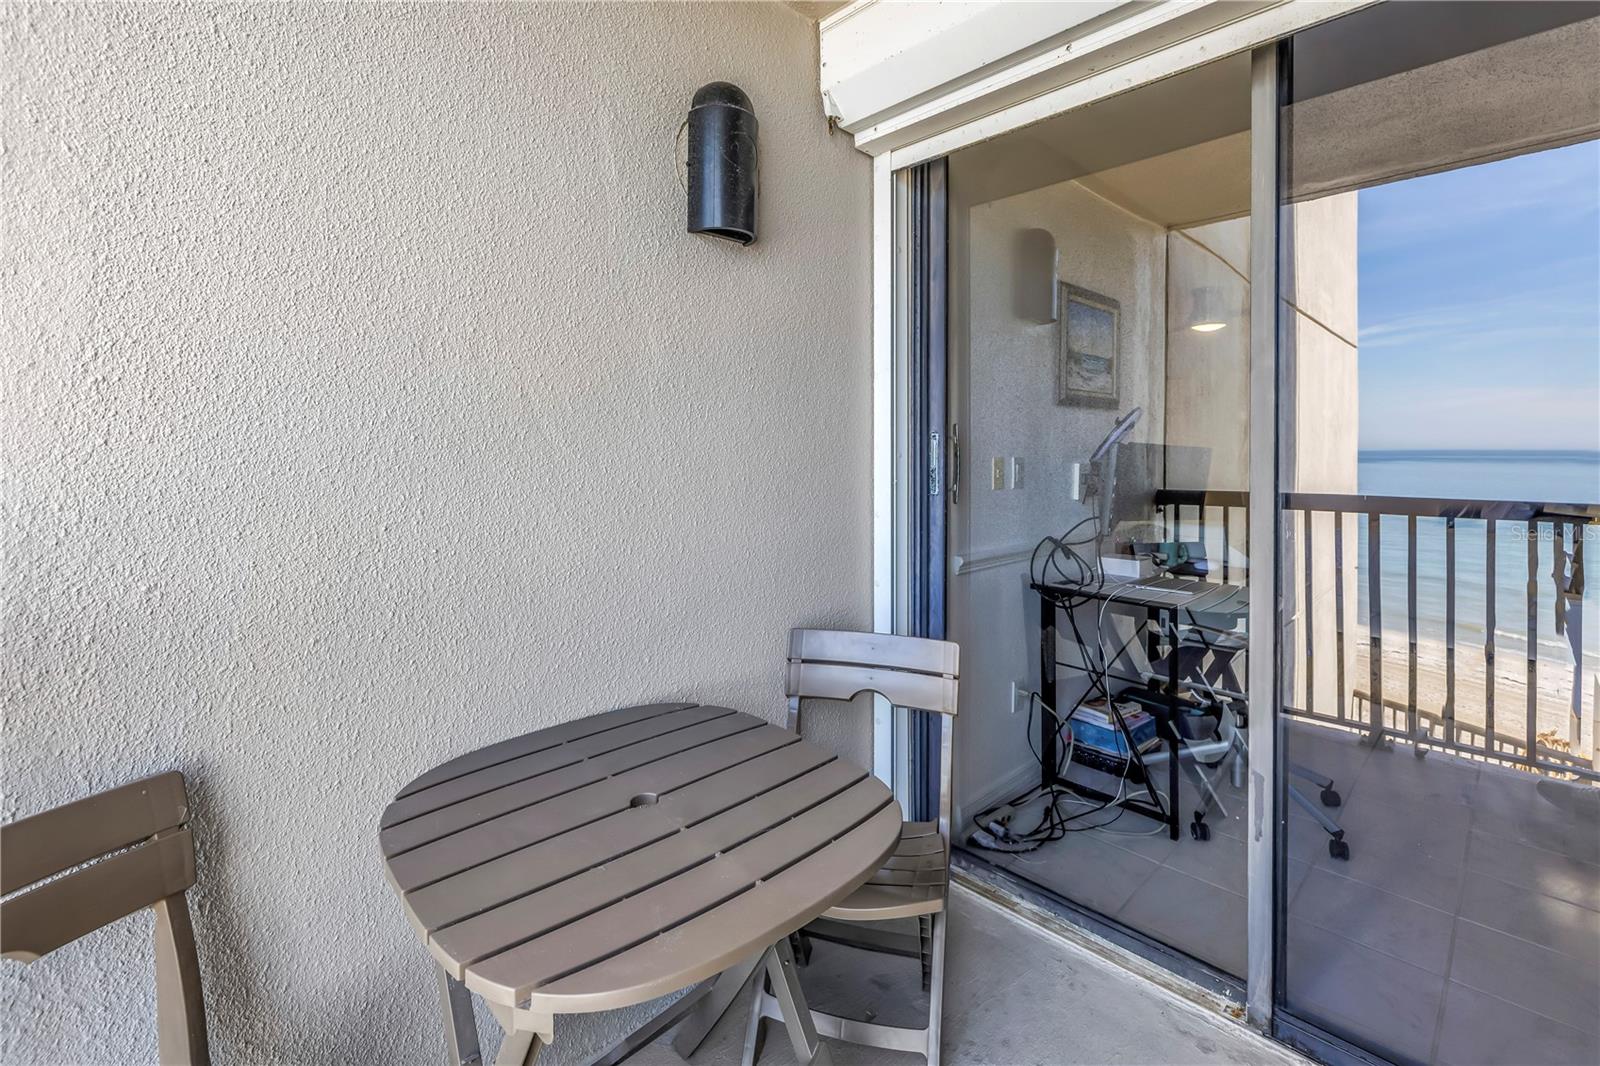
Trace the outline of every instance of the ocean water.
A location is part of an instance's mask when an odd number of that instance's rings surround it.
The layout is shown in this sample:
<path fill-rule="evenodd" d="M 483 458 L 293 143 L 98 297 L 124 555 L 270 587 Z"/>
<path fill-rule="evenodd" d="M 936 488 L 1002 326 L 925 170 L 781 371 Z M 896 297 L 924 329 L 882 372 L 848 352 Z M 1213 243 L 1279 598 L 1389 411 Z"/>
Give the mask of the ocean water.
<path fill-rule="evenodd" d="M 1358 488 L 1361 494 L 1571 504 L 1600 504 L 1600 452 L 1435 451 L 1431 452 L 1362 452 L 1358 467 Z M 1497 522 L 1495 566 L 1495 630 L 1497 647 L 1524 648 L 1528 627 L 1528 558 L 1530 542 L 1525 522 Z M 1456 520 L 1457 645 L 1482 645 L 1486 615 L 1486 521 Z M 1417 599 L 1419 638 L 1443 641 L 1445 633 L 1445 519 L 1419 518 Z M 1384 632 L 1406 633 L 1407 522 L 1403 516 L 1389 516 L 1379 522 L 1381 596 Z M 1554 543 L 1547 525 L 1534 545 L 1538 607 L 1535 623 L 1541 661 L 1572 663 L 1568 637 L 1555 634 Z M 1584 529 L 1583 552 L 1588 579 L 1583 605 L 1583 639 L 1586 673 L 1600 663 L 1600 526 Z M 1357 523 L 1358 619 L 1367 620 L 1367 534 L 1365 522 Z"/>

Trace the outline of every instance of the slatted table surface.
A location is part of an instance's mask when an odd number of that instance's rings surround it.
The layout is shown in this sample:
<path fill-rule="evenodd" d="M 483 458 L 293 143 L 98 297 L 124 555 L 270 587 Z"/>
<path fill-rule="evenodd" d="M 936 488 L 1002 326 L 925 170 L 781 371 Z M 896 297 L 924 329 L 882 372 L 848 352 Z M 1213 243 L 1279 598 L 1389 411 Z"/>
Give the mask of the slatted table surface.
<path fill-rule="evenodd" d="M 897 846 L 902 815 L 887 788 L 870 774 L 781 729 L 729 708 L 678 703 L 630 707 L 507 740 L 446 762 L 407 785 L 381 816 L 380 840 L 389 879 L 401 896 L 408 916 L 445 972 L 495 1003 L 548 1014 L 587 1012 L 640 1003 L 719 973 L 809 922 L 867 880 Z"/>

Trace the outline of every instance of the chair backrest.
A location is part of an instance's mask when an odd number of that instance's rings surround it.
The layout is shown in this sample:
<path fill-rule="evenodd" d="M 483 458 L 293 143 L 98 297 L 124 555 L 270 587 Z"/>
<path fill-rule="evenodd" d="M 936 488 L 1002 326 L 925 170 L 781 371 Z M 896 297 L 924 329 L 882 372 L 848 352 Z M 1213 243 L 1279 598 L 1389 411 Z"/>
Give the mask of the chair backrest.
<path fill-rule="evenodd" d="M 184 778 L 170 771 L 0 826 L 0 892 L 7 894 L 35 885 L 0 904 L 0 955 L 30 963 L 91 932 L 147 907 L 155 910 L 159 1033 L 162 1062 L 207 1063 L 208 1055 L 197 959 L 184 892 L 195 883 L 195 857 Z"/>
<path fill-rule="evenodd" d="M 895 704 L 953 716 L 957 711 L 959 648 L 952 642 L 885 634 L 799 629 L 791 631 L 787 691 L 791 699 L 819 698 L 848 700 L 862 691 L 878 692 Z"/>
<path fill-rule="evenodd" d="M 940 832 L 949 840 L 951 803 L 953 718 L 957 712 L 959 676 L 959 646 L 952 642 L 886 634 L 800 629 L 791 631 L 787 683 L 790 728 L 798 732 L 801 699 L 849 700 L 863 692 L 876 692 L 896 705 L 938 713 L 941 717 L 941 746 L 939 816 Z"/>

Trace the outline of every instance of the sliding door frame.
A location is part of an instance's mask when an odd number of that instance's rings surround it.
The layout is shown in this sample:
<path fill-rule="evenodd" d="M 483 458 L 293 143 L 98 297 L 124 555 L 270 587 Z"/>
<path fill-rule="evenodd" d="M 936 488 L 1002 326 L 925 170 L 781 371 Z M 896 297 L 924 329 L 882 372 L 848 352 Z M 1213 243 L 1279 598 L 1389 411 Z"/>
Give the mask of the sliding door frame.
<path fill-rule="evenodd" d="M 1282 963 L 1279 933 L 1282 927 L 1283 837 L 1277 816 L 1283 791 L 1277 767 L 1281 727 L 1279 712 L 1279 647 L 1281 612 L 1278 536 L 1283 505 L 1279 491 L 1279 452 L 1284 428 L 1279 400 L 1282 371 L 1278 296 L 1281 212 L 1279 206 L 1279 44 L 1257 47 L 1251 54 L 1251 103 L 1249 373 L 1249 537 L 1247 694 L 1251 728 L 1248 733 L 1247 852 L 1247 955 L 1246 1010 L 1248 1022 L 1265 1032 L 1272 1028 Z"/>
<path fill-rule="evenodd" d="M 1249 735 L 1246 1017 L 1251 1026 L 1274 1033 L 1282 970 L 1282 828 L 1278 823 L 1282 790 L 1278 772 L 1280 583 L 1277 539 L 1281 513 L 1278 460 L 1281 433 L 1278 292 L 1280 243 L 1278 102 L 1280 38 L 1349 8 L 1293 18 L 1270 37 L 1230 42 L 1251 55 L 1251 240 L 1250 495 L 1271 505 L 1250 508 L 1249 708 L 1256 727 Z M 907 417 L 914 358 L 911 327 L 914 250 L 909 239 L 912 167 L 1010 129 L 1001 112 L 875 156 L 873 161 L 874 623 L 878 631 L 942 635 L 942 596 L 935 628 L 915 620 L 915 589 L 930 575 L 911 572 L 933 557 L 914 550 L 909 495 L 927 489 L 930 429 L 948 434 L 948 423 Z M 913 758 L 915 730 L 905 713 L 880 705 L 874 719 L 874 771 L 889 780 L 906 811 L 921 809 L 925 801 L 927 762 Z M 1126 65 L 1098 96 L 1090 93 L 1063 94 L 1060 113 L 1222 55 L 1193 40 Z"/>

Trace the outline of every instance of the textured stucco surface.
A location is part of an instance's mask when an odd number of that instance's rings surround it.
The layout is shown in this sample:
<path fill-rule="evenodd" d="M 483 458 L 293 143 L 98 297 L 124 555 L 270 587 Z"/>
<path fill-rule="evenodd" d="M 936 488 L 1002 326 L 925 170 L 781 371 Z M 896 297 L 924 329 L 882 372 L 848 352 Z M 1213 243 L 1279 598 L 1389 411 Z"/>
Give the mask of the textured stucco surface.
<path fill-rule="evenodd" d="M 785 630 L 796 624 L 864 625 L 869 621 L 869 162 L 829 133 L 817 105 L 814 25 L 782 5 L 4 7 L 4 100 L 4 815 L 7 819 L 160 769 L 185 771 L 197 810 L 201 884 L 193 897 L 216 1061 L 433 1063 L 443 1054 L 430 963 L 382 878 L 374 832 L 380 807 L 402 782 L 456 751 L 611 706 L 668 697 L 729 703 L 779 720 Z M 141 917 L 90 937 L 33 966 L 0 968 L 4 1062 L 143 1062 L 155 1057 L 149 923 Z M 673 140 L 694 87 L 721 77 L 749 91 L 761 120 L 762 240 L 749 250 L 687 235 Z M 867 718 L 815 714 L 807 725 L 846 755 L 867 760 Z M 626 1019 L 561 1021 L 553 1061 L 571 1061 Z"/>

